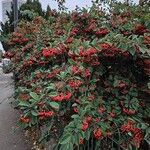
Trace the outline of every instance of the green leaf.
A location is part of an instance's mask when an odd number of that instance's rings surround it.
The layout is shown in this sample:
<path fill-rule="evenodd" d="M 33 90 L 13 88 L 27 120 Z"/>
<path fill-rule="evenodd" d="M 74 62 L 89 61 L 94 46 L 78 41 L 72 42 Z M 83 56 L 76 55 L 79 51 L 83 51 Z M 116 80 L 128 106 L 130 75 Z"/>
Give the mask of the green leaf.
<path fill-rule="evenodd" d="M 33 116 L 38 116 L 38 113 L 36 111 L 32 110 L 31 113 Z"/>
<path fill-rule="evenodd" d="M 67 143 L 69 144 L 64 144 L 60 146 L 59 150 L 73 150 L 73 144 L 71 143 Z"/>
<path fill-rule="evenodd" d="M 30 96 L 35 100 L 39 100 L 39 96 L 34 92 L 30 92 Z"/>
<path fill-rule="evenodd" d="M 50 102 L 50 104 L 49 102 L 50 106 L 56 109 L 59 109 L 59 104 L 56 102 Z"/>
<path fill-rule="evenodd" d="M 70 150 L 68 148 L 68 144 L 64 144 L 60 146 L 59 150 Z"/>
<path fill-rule="evenodd" d="M 57 96 L 57 92 L 51 92 L 49 95 L 50 97 L 55 96 Z"/>
<path fill-rule="evenodd" d="M 38 121 L 36 116 L 32 116 L 32 118 L 31 122 L 32 126 L 36 124 L 37 124 Z"/>
<path fill-rule="evenodd" d="M 130 132 L 128 132 L 128 135 L 132 137 L 132 133 Z"/>
<path fill-rule="evenodd" d="M 79 117 L 79 115 L 72 115 L 71 118 L 75 118 L 74 119 Z"/>
<path fill-rule="evenodd" d="M 132 56 L 136 53 L 134 52 L 136 52 L 134 47 L 130 47 L 129 51 Z"/>
<path fill-rule="evenodd" d="M 29 107 L 30 105 L 30 103 L 26 101 L 20 101 L 18 105 L 19 106 Z"/>
<path fill-rule="evenodd" d="M 71 139 L 71 135 L 67 133 L 67 134 L 64 135 L 61 139 L 59 143 L 61 144 L 65 144 L 69 143 Z"/>
<path fill-rule="evenodd" d="M 85 48 L 89 48 L 89 44 L 90 42 L 89 41 L 85 41 L 84 43 L 83 41 L 83 47 Z"/>
<path fill-rule="evenodd" d="M 138 122 L 137 127 L 142 129 L 145 130 L 148 128 L 148 125 L 144 123 L 139 123 Z"/>
<path fill-rule="evenodd" d="M 81 77 L 77 76 L 75 76 L 73 77 L 79 80 L 81 80 Z"/>
<path fill-rule="evenodd" d="M 124 43 L 120 43 L 118 46 L 118 48 L 119 48 L 124 51 L 126 51 L 128 46 L 126 46 L 128 45 Z"/>
<path fill-rule="evenodd" d="M 148 84 L 148 89 L 150 89 L 150 81 Z"/>
<path fill-rule="evenodd" d="M 59 77 L 63 79 L 67 76 L 67 72 L 61 72 L 61 73 L 57 75 Z"/>
<path fill-rule="evenodd" d="M 73 150 L 73 144 L 70 142 L 68 145 L 68 150 Z"/>
<path fill-rule="evenodd" d="M 94 39 L 91 44 L 92 46 L 96 46 L 97 44 L 97 39 Z"/>
<path fill-rule="evenodd" d="M 52 90 L 56 88 L 55 87 L 53 83 L 51 83 L 47 88 L 48 90 Z"/>
<path fill-rule="evenodd" d="M 89 129 L 85 132 L 85 139 L 88 140 L 89 140 L 91 133 Z"/>
<path fill-rule="evenodd" d="M 107 130 L 107 126 L 106 123 L 102 122 L 99 123 L 99 124 L 104 132 L 105 131 Z"/>
<path fill-rule="evenodd" d="M 119 82 L 118 80 L 115 80 L 113 84 L 114 87 L 117 87 Z"/>
<path fill-rule="evenodd" d="M 142 54 L 146 53 L 148 50 L 144 47 L 138 47 L 140 48 L 140 52 L 142 52 Z"/>
<path fill-rule="evenodd" d="M 139 43 L 139 40 L 137 35 L 132 35 L 132 39 L 135 43 Z"/>

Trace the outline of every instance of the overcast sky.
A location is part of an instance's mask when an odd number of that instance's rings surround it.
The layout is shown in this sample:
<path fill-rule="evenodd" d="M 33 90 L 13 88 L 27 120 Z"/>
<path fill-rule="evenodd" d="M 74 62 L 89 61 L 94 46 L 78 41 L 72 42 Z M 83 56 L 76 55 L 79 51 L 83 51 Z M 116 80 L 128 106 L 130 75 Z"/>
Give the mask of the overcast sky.
<path fill-rule="evenodd" d="M 78 7 L 91 6 L 91 0 L 66 0 L 66 7 L 70 9 L 68 10 L 72 10 L 75 9 L 76 5 L 80 6 Z M 53 8 L 57 9 L 57 2 L 54 0 L 38 0 L 41 2 L 43 9 L 46 9 L 47 5 L 49 4 L 51 8 Z M 0 20 L 2 20 L 2 6 L 0 2 Z M 137 3 L 139 0 L 133 0 L 133 2 Z M 2 0 L 0 0 L 1 3 Z M 119 0 L 122 1 L 124 0 Z"/>
<path fill-rule="evenodd" d="M 75 8 L 77 4 L 79 7 L 91 6 L 91 0 L 66 0 L 66 2 L 65 6 L 70 10 L 76 9 Z M 57 2 L 54 1 L 56 0 L 38 0 L 41 2 L 43 9 L 46 9 L 48 4 L 49 5 L 50 5 L 51 8 L 55 9 L 59 8 L 57 6 Z M 1 4 L 2 0 L 0 0 L 0 21 L 2 21 L 2 5 Z M 133 2 L 137 3 L 139 0 L 133 0 Z M 0 50 L 1 48 L 1 43 L 0 45 Z M 122 1 L 124 0 L 119 0 Z"/>
<path fill-rule="evenodd" d="M 68 8 L 70 9 L 68 10 L 72 10 L 75 9 L 76 5 L 78 5 L 80 7 L 90 6 L 91 4 L 91 0 L 66 0 L 66 5 L 64 5 Z M 57 8 L 57 2 L 54 1 L 56 0 L 39 0 L 42 4 L 42 6 L 45 10 L 48 4 L 50 5 L 50 7 L 55 8 Z M 140 0 L 131 0 L 136 3 Z M 120 1 L 125 1 L 123 0 L 117 0 Z"/>

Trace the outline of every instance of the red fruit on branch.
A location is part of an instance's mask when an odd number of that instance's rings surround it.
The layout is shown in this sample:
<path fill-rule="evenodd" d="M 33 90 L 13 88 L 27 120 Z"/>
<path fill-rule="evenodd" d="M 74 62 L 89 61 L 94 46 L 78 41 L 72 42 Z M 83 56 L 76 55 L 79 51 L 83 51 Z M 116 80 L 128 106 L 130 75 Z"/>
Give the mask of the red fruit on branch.
<path fill-rule="evenodd" d="M 150 36 L 144 36 L 144 42 L 142 43 L 149 45 L 150 45 Z"/>
<path fill-rule="evenodd" d="M 86 117 L 84 122 L 86 122 L 91 123 L 93 120 L 92 116 L 88 116 Z"/>
<path fill-rule="evenodd" d="M 42 51 L 43 56 L 46 57 L 51 57 L 56 55 L 57 53 L 57 49 L 55 48 L 51 48 L 47 49 L 47 47 L 45 50 L 45 47 Z"/>
<path fill-rule="evenodd" d="M 79 80 L 70 80 L 68 84 L 69 84 L 70 87 L 74 89 L 78 89 L 79 87 L 80 85 L 81 87 L 82 82 Z"/>
<path fill-rule="evenodd" d="M 123 108 L 123 112 L 128 115 L 133 115 L 137 112 L 135 110 L 127 109 L 128 108 Z"/>
<path fill-rule="evenodd" d="M 149 32 L 148 28 L 147 30 L 146 27 L 144 25 L 140 24 L 136 24 L 135 27 L 134 31 L 136 35 L 137 34 L 142 35 L 147 32 Z"/>
<path fill-rule="evenodd" d="M 100 65 L 100 62 L 97 60 L 93 61 L 91 64 L 92 66 L 96 66 Z"/>
<path fill-rule="evenodd" d="M 68 91 L 68 93 L 67 91 L 65 95 L 64 96 L 64 100 L 68 100 L 66 101 L 70 100 L 71 96 L 72 98 L 72 93 Z"/>
<path fill-rule="evenodd" d="M 14 57 L 14 54 L 11 52 L 5 52 L 4 57 L 10 59 Z"/>
<path fill-rule="evenodd" d="M 91 94 L 92 95 L 88 96 L 88 100 L 91 101 L 93 101 L 95 98 L 95 96 Z"/>
<path fill-rule="evenodd" d="M 112 132 L 108 131 L 107 130 L 106 135 L 107 137 L 111 137 L 112 136 Z"/>
<path fill-rule="evenodd" d="M 127 86 L 126 82 L 122 81 L 119 81 L 118 85 L 116 86 L 121 89 L 122 89 L 126 87 Z"/>
<path fill-rule="evenodd" d="M 48 61 L 40 61 L 37 63 L 41 66 L 49 63 Z"/>
<path fill-rule="evenodd" d="M 113 118 L 117 117 L 115 116 L 117 115 L 113 112 L 110 112 L 110 116 Z"/>
<path fill-rule="evenodd" d="M 128 36 L 132 34 L 132 33 L 128 31 L 124 31 L 121 33 L 125 36 Z"/>
<path fill-rule="evenodd" d="M 111 45 L 111 48 L 107 48 L 108 46 L 104 49 L 102 49 L 102 54 L 106 57 L 113 57 L 119 55 L 120 51 L 121 53 L 120 49 L 116 48 L 118 47 L 112 47 Z"/>
<path fill-rule="evenodd" d="M 82 138 L 80 138 L 79 143 L 79 144 L 83 145 L 81 144 L 84 144 L 84 139 Z"/>
<path fill-rule="evenodd" d="M 132 121 L 130 120 L 127 122 L 128 123 L 121 126 L 121 131 L 124 132 L 130 132 L 134 131 L 134 127 L 135 123 Z"/>
<path fill-rule="evenodd" d="M 89 48 L 85 50 L 82 48 L 80 49 L 79 54 L 81 57 L 86 57 L 90 56 L 91 58 L 91 56 L 96 54 L 97 52 L 98 51 L 94 48 L 92 47 L 90 48 Z"/>
<path fill-rule="evenodd" d="M 52 79 L 50 78 L 54 77 L 61 72 L 61 69 L 53 69 L 55 70 L 51 71 L 52 72 L 47 74 L 47 79 Z"/>
<path fill-rule="evenodd" d="M 82 70 L 77 66 L 72 66 L 71 70 L 73 74 L 81 74 Z"/>
<path fill-rule="evenodd" d="M 106 28 L 101 28 L 96 31 L 95 32 L 96 35 L 99 36 L 103 36 L 109 33 L 109 30 Z"/>
<path fill-rule="evenodd" d="M 102 120 L 99 118 L 95 118 L 95 122 L 98 123 Z"/>
<path fill-rule="evenodd" d="M 45 114 L 45 117 L 49 117 L 53 116 L 54 112 L 52 111 L 47 111 L 49 112 L 45 112 L 44 116 Z"/>
<path fill-rule="evenodd" d="M 59 94 L 58 96 L 54 96 L 50 98 L 54 101 L 56 101 L 60 102 L 64 100 L 64 96 L 62 92 L 61 94 Z"/>
<path fill-rule="evenodd" d="M 130 54 L 130 53 L 126 51 L 127 52 L 123 52 L 122 55 L 123 56 L 126 58 L 129 58 Z"/>
<path fill-rule="evenodd" d="M 111 45 L 107 43 L 101 43 L 100 46 L 103 50 L 106 50 L 111 48 Z"/>
<path fill-rule="evenodd" d="M 29 41 L 29 39 L 27 38 L 22 38 L 21 43 L 25 43 Z"/>
<path fill-rule="evenodd" d="M 36 73 L 35 77 L 38 79 L 42 78 L 44 74 L 43 75 L 40 71 L 40 73 Z"/>
<path fill-rule="evenodd" d="M 99 113 L 102 114 L 105 112 L 105 108 L 104 107 L 100 107 L 98 110 Z"/>
<path fill-rule="evenodd" d="M 55 31 L 55 35 L 59 36 L 64 34 L 64 31 L 60 29 L 59 29 Z"/>
<path fill-rule="evenodd" d="M 96 129 L 93 131 L 94 135 L 94 137 L 98 140 L 103 138 L 103 134 L 101 129 L 99 128 L 97 129 Z"/>
<path fill-rule="evenodd" d="M 85 34 L 87 32 L 89 32 L 94 31 L 96 28 L 96 24 L 94 22 L 90 22 L 92 23 L 89 23 L 88 27 L 84 29 Z"/>
<path fill-rule="evenodd" d="M 84 76 L 86 77 L 90 77 L 91 75 L 91 73 L 89 69 L 85 69 Z"/>
<path fill-rule="evenodd" d="M 32 60 L 25 60 L 23 64 L 24 67 L 26 67 L 30 66 L 34 64 L 34 61 Z"/>
<path fill-rule="evenodd" d="M 19 37 L 19 38 L 23 37 L 23 34 L 16 32 L 14 32 L 12 33 L 13 37 Z"/>
<path fill-rule="evenodd" d="M 86 13 L 84 13 L 80 16 L 82 20 L 83 19 L 89 19 L 87 18 L 91 15 L 90 14 L 85 12 Z"/>
<path fill-rule="evenodd" d="M 133 137 L 132 140 L 134 144 L 138 149 L 140 145 L 140 144 L 143 139 L 143 135 L 141 129 L 135 127 L 135 123 L 134 122 L 130 120 L 131 121 L 126 122 L 128 123 L 121 126 L 121 130 L 124 132 L 128 132 L 126 133 L 131 132 Z"/>
<path fill-rule="evenodd" d="M 73 110 L 75 113 L 78 113 L 78 108 L 76 107 L 74 107 Z"/>
<path fill-rule="evenodd" d="M 39 102 L 38 105 L 39 106 L 43 107 L 45 104 L 44 102 Z"/>
<path fill-rule="evenodd" d="M 89 47 L 86 51 L 89 56 L 91 55 L 95 55 L 97 53 L 97 49 L 96 49 L 92 47 L 90 49 Z"/>
<path fill-rule="evenodd" d="M 30 98 L 31 97 L 27 94 L 23 94 L 23 93 L 19 95 L 19 97 L 21 100 L 28 101 Z"/>
<path fill-rule="evenodd" d="M 150 69 L 150 59 L 145 59 L 143 60 L 144 66 L 144 68 Z"/>
<path fill-rule="evenodd" d="M 77 34 L 79 31 L 79 29 L 77 28 L 73 28 L 71 31 L 70 35 L 73 36 L 77 35 Z"/>
<path fill-rule="evenodd" d="M 143 135 L 141 129 L 137 128 L 135 128 L 134 131 L 133 141 L 135 146 L 138 148 L 140 147 L 140 144 L 143 139 Z"/>
<path fill-rule="evenodd" d="M 54 112 L 52 111 L 41 111 L 43 112 L 39 112 L 38 115 L 41 119 L 45 119 L 50 117 L 54 115 Z"/>
<path fill-rule="evenodd" d="M 62 101 L 66 101 L 70 100 L 71 96 L 72 98 L 72 93 L 68 91 L 65 93 L 60 93 L 59 95 L 51 97 L 52 100 L 55 101 L 61 102 Z"/>
<path fill-rule="evenodd" d="M 30 118 L 26 117 L 21 116 L 23 117 L 20 118 L 20 122 L 27 123 L 31 122 L 30 121 Z"/>
<path fill-rule="evenodd" d="M 88 129 L 89 125 L 89 123 L 87 122 L 83 122 L 81 130 L 82 129 L 84 131 L 86 131 Z"/>
<path fill-rule="evenodd" d="M 74 39 L 73 37 L 69 37 L 66 41 L 65 43 L 68 44 L 72 43 Z"/>

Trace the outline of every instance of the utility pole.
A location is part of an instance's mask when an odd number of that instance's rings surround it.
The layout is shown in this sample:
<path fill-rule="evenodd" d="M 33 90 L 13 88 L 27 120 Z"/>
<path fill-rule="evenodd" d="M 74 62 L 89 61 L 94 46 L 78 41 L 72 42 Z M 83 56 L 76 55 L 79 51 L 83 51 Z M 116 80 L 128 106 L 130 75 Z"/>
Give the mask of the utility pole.
<path fill-rule="evenodd" d="M 14 29 L 15 31 L 18 23 L 18 0 L 13 0 L 13 4 L 14 14 Z"/>

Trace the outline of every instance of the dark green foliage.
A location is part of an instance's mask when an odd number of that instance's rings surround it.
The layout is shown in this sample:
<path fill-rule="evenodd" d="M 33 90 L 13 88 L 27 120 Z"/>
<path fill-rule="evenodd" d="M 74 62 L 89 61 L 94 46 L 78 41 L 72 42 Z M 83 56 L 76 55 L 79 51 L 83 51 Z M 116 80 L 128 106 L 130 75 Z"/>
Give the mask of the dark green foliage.
<path fill-rule="evenodd" d="M 48 19 L 49 17 L 49 16 L 51 9 L 49 5 L 47 7 L 46 15 L 45 13 L 45 18 Z"/>
<path fill-rule="evenodd" d="M 13 23 L 14 19 L 13 14 L 14 14 L 13 5 L 11 7 L 11 11 L 10 12 L 6 11 L 6 15 L 8 16 L 8 21 L 4 22 L 6 23 L 0 22 L 1 30 L 0 41 L 2 42 L 3 48 L 7 51 L 9 48 L 8 44 L 6 44 L 7 40 L 8 34 L 14 31 L 14 27 Z"/>
<path fill-rule="evenodd" d="M 27 2 L 20 7 L 20 9 L 21 11 L 28 10 L 32 11 L 36 13 L 38 13 L 39 16 L 44 16 L 44 13 L 42 9 L 41 2 L 40 4 L 39 0 L 27 0 Z"/>
<path fill-rule="evenodd" d="M 18 17 L 19 21 L 24 20 L 31 21 L 36 15 L 43 16 L 44 18 L 45 14 L 44 11 L 42 9 L 41 2 L 40 4 L 39 0 L 27 0 L 27 2 L 22 5 L 19 10 L 18 15 L 19 13 Z M 8 44 L 6 44 L 9 34 L 13 32 L 14 30 L 14 23 L 13 25 L 14 19 L 14 14 L 13 5 L 11 6 L 11 10 L 9 13 L 7 10 L 6 14 L 8 17 L 8 21 L 7 21 L 4 23 L 0 22 L 1 29 L 0 42 L 1 40 L 4 50 L 6 50 L 6 52 L 9 48 Z"/>

